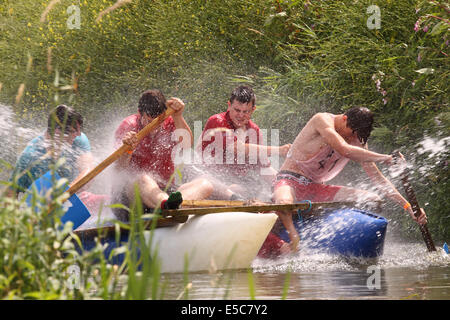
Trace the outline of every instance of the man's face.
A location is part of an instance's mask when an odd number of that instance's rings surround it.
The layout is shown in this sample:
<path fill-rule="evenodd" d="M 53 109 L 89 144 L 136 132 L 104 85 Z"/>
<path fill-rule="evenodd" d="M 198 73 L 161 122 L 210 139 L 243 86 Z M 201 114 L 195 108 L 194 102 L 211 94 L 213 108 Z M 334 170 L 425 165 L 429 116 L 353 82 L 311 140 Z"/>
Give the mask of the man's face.
<path fill-rule="evenodd" d="M 141 115 L 141 125 L 144 127 L 148 124 L 152 122 L 155 118 L 153 118 L 144 112 Z"/>
<path fill-rule="evenodd" d="M 232 104 L 228 100 L 228 109 L 231 120 L 233 124 L 236 128 L 241 128 L 247 125 L 249 121 L 251 118 L 252 113 L 254 112 L 255 108 L 256 107 L 252 106 L 251 102 L 247 103 L 242 103 L 236 100 L 234 100 Z"/>
<path fill-rule="evenodd" d="M 79 123 L 77 123 L 76 126 L 76 128 L 72 127 L 69 128 L 67 134 L 63 135 L 65 136 L 65 141 L 71 145 L 76 138 L 76 137 L 81 135 L 81 129 Z"/>

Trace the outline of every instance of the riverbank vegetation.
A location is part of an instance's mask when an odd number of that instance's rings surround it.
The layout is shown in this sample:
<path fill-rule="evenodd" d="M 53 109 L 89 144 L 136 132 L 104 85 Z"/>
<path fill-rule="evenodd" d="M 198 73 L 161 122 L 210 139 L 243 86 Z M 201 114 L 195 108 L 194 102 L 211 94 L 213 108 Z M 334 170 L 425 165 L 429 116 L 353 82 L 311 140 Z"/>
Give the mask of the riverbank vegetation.
<path fill-rule="evenodd" d="M 449 240 L 450 220 L 447 196 L 450 192 L 448 163 L 450 127 L 449 91 L 449 7 L 446 1 L 397 0 L 391 1 L 224 0 L 220 1 L 183 0 L 171 1 L 119 1 L 109 0 L 51 1 L 3 0 L 0 9 L 0 102 L 12 106 L 18 121 L 25 123 L 43 123 L 50 108 L 60 103 L 73 105 L 85 115 L 87 131 L 119 109 L 136 105 L 137 98 L 144 89 L 159 87 L 169 96 L 178 96 L 187 103 L 185 115 L 190 125 L 200 119 L 204 124 L 209 116 L 225 109 L 229 93 L 237 83 L 253 84 L 257 94 L 257 109 L 254 118 L 261 128 L 279 128 L 281 143 L 291 142 L 313 113 L 320 111 L 341 112 L 354 105 L 368 106 L 376 114 L 376 128 L 370 139 L 371 148 L 387 153 L 399 148 L 412 165 L 411 175 L 419 200 L 428 213 L 430 232 L 440 241 Z M 18 211 L 10 199 L 2 198 L 0 232 L 8 232 L 8 225 L 19 219 L 27 220 L 28 211 Z M 51 275 L 57 274 L 51 268 L 61 268 L 71 261 L 52 255 L 50 248 L 42 248 L 49 254 L 43 262 Z M 43 247 L 56 242 L 63 246 L 64 230 L 48 234 L 49 242 L 35 244 Z M 405 222 L 404 233 L 409 236 L 421 238 L 415 225 Z M 24 237 L 34 230 L 35 224 L 24 224 Z M 26 291 L 38 295 L 41 289 L 37 287 Z M 19 270 L 28 270 L 25 257 Z M 2 278 L 2 286 L 8 286 L 9 278 Z M 34 278 L 32 270 L 23 273 Z M 24 241 L 34 243 L 31 236 Z"/>

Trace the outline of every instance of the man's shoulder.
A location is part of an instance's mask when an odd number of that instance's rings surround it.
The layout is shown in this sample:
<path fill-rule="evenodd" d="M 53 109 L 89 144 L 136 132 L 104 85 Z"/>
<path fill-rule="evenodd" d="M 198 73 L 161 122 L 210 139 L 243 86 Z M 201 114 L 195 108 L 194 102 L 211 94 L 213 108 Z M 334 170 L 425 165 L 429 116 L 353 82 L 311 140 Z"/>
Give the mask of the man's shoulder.
<path fill-rule="evenodd" d="M 30 141 L 25 148 L 22 154 L 28 154 L 41 152 L 45 151 L 45 142 L 43 136 L 37 136 Z"/>
<path fill-rule="evenodd" d="M 320 113 L 316 113 L 312 118 L 317 118 L 328 119 L 326 120 L 334 118 L 335 116 L 334 114 L 327 112 L 318 112 Z"/>
<path fill-rule="evenodd" d="M 24 169 L 24 166 L 28 165 L 28 163 L 31 163 L 35 161 L 40 158 L 40 157 L 46 153 L 46 150 L 44 138 L 42 136 L 38 136 L 38 137 L 33 138 L 27 145 L 19 156 L 17 160 L 17 166 L 21 167 L 21 169 Z"/>
<path fill-rule="evenodd" d="M 164 121 L 163 124 L 164 127 L 175 127 L 175 123 L 172 116 L 167 117 Z"/>
<path fill-rule="evenodd" d="M 251 129 L 255 129 L 253 130 L 259 131 L 260 129 L 258 125 L 254 122 L 251 120 L 249 120 L 248 124 L 248 128 Z"/>
<path fill-rule="evenodd" d="M 325 112 L 319 112 L 321 113 L 317 113 L 310 119 L 309 123 L 315 126 L 325 126 L 333 124 L 334 119 L 335 115 Z"/>
<path fill-rule="evenodd" d="M 122 124 L 126 123 L 127 124 L 136 124 L 138 123 L 139 115 L 137 112 L 136 114 L 132 114 L 124 118 L 121 123 Z"/>
<path fill-rule="evenodd" d="M 125 130 L 125 131 L 129 131 L 138 127 L 139 121 L 138 123 L 139 115 L 140 114 L 132 114 L 123 119 L 120 123 L 116 131 L 116 134 Z"/>
<path fill-rule="evenodd" d="M 88 137 L 83 133 L 81 133 L 80 136 L 77 136 L 74 141 L 72 145 L 72 148 L 79 148 L 86 151 L 90 151 L 90 143 Z"/>
<path fill-rule="evenodd" d="M 226 118 L 226 112 L 222 112 L 222 113 L 215 114 L 208 118 L 207 123 L 206 123 L 209 128 L 218 127 L 220 126 L 221 127 L 227 126 L 228 122 Z"/>

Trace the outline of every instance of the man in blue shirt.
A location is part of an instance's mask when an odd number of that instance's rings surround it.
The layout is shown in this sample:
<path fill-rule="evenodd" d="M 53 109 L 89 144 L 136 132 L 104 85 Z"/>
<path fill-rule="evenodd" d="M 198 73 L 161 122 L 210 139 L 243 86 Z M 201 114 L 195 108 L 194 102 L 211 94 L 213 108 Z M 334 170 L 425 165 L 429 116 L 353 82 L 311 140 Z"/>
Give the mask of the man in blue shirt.
<path fill-rule="evenodd" d="M 10 180 L 14 182 L 13 186 L 15 193 L 25 192 L 33 182 L 51 169 L 51 168 L 59 159 L 64 158 L 65 162 L 57 168 L 57 172 L 61 177 L 66 178 L 73 184 L 84 176 L 92 167 L 93 159 L 90 149 L 90 144 L 88 139 L 84 133 L 81 133 L 83 123 L 83 119 L 81 115 L 73 109 L 64 105 L 59 105 L 50 114 L 48 120 L 48 126 L 46 132 L 30 141 L 18 159 Z"/>

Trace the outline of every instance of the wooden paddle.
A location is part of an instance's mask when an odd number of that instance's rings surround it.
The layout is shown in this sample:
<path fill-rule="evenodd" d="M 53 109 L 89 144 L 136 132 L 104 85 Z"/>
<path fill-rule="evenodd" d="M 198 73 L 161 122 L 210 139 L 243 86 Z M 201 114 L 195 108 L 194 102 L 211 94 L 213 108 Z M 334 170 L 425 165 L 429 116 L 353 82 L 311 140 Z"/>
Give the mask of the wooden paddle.
<path fill-rule="evenodd" d="M 409 176 L 406 166 L 401 173 L 401 178 L 404 189 L 415 216 L 417 219 L 421 215 L 420 206 L 417 199 L 414 191 L 409 181 Z M 436 249 L 430 233 L 428 229 L 426 224 L 422 225 L 419 224 L 420 230 L 427 247 L 428 251 L 431 252 L 436 251 Z M 394 158 L 402 158 L 401 152 L 396 152 L 393 154 Z"/>
<path fill-rule="evenodd" d="M 69 188 L 67 191 L 69 193 L 69 197 L 76 193 L 80 189 L 111 164 L 121 157 L 125 153 L 132 149 L 129 145 L 123 143 L 123 145 L 84 176 Z M 139 142 L 147 135 L 161 124 L 167 118 L 176 111 L 171 108 L 167 108 L 165 112 L 157 117 L 152 122 L 148 124 L 141 130 L 137 134 L 137 138 Z"/>

